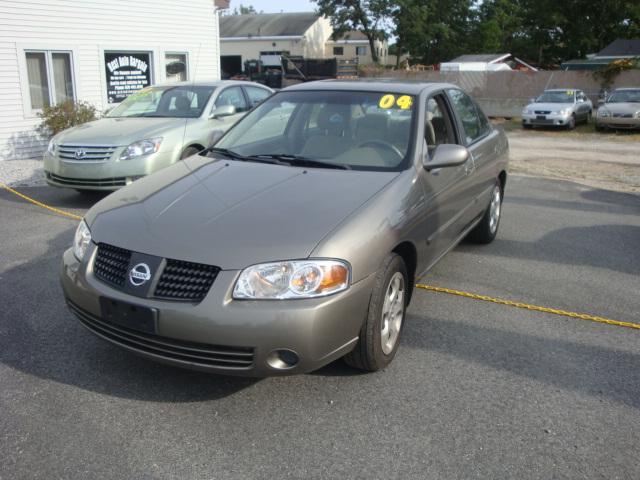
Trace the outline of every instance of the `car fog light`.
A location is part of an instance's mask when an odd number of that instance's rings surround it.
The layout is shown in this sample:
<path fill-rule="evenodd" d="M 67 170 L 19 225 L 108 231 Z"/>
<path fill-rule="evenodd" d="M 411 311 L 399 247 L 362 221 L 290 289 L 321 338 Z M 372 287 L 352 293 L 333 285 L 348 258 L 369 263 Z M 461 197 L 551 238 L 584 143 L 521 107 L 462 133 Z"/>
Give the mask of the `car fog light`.
<path fill-rule="evenodd" d="M 273 351 L 268 355 L 267 360 L 267 364 L 271 367 L 275 369 L 282 370 L 289 369 L 295 367 L 299 362 L 299 357 L 294 351 L 286 349 L 279 349 Z"/>

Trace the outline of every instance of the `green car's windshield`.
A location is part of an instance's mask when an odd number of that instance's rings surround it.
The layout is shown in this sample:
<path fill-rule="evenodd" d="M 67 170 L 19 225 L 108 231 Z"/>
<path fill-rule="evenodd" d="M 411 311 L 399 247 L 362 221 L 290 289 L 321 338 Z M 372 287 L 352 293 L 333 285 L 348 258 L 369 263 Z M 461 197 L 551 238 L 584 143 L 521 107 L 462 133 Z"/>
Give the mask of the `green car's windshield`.
<path fill-rule="evenodd" d="M 216 147 L 244 157 L 268 157 L 311 167 L 322 167 L 322 161 L 333 168 L 369 170 L 400 170 L 406 168 L 411 154 L 411 142 L 416 106 L 414 96 L 394 92 L 314 91 L 278 92 L 248 114 L 217 143 Z"/>
<path fill-rule="evenodd" d="M 111 117 L 163 117 L 186 118 L 196 118 L 201 115 L 215 87 L 209 86 L 181 85 L 182 86 L 148 87 L 130 95 L 121 103 L 110 111 L 106 116 Z"/>
<path fill-rule="evenodd" d="M 536 103 L 574 103 L 575 92 L 571 90 L 565 91 L 547 91 L 542 94 L 536 99 Z"/>
<path fill-rule="evenodd" d="M 638 90 L 628 90 L 614 91 L 607 99 L 606 103 L 640 103 L 640 89 Z"/>

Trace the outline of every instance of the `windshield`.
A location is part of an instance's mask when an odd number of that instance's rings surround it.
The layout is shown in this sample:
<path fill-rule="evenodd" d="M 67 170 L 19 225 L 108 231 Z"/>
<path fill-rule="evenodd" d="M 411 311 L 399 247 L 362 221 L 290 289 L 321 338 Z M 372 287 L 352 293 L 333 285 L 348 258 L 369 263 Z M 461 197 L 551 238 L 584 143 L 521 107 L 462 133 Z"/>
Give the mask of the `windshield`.
<path fill-rule="evenodd" d="M 186 118 L 196 118 L 200 116 L 215 88 L 211 86 L 191 86 L 148 87 L 128 96 L 125 100 L 108 113 L 106 117 L 163 117 Z"/>
<path fill-rule="evenodd" d="M 640 103 L 640 90 L 623 90 L 619 91 L 615 91 L 607 98 L 607 103 Z"/>
<path fill-rule="evenodd" d="M 536 100 L 537 103 L 574 103 L 575 92 L 571 90 L 565 91 L 547 91 L 540 95 Z"/>
<path fill-rule="evenodd" d="M 220 149 L 225 149 L 246 157 L 261 156 L 295 157 L 299 160 L 313 160 L 319 167 L 321 162 L 361 170 L 400 170 L 405 168 L 410 154 L 410 139 L 415 115 L 414 96 L 385 92 L 329 91 L 283 91 L 272 96 L 245 117 L 215 145 Z"/>

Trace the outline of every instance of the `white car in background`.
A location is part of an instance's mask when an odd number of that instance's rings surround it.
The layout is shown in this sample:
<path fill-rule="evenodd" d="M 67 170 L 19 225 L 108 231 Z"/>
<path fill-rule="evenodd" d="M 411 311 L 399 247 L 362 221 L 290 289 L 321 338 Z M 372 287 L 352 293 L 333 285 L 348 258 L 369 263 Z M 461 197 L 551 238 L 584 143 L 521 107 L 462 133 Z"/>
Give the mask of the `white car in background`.
<path fill-rule="evenodd" d="M 565 128 L 571 130 L 580 122 L 589 123 L 591 119 L 593 111 L 593 105 L 582 90 L 572 89 L 550 89 L 544 91 L 542 94 L 525 107 L 522 112 L 522 124 L 523 128 L 532 128 L 535 126 L 548 126 Z"/>

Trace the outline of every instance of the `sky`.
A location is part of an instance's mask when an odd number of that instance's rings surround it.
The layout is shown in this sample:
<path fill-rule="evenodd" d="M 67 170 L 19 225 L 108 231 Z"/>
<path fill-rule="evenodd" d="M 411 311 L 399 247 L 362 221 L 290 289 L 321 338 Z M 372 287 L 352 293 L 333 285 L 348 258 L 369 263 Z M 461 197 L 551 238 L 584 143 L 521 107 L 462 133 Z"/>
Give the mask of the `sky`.
<path fill-rule="evenodd" d="M 313 11 L 318 7 L 315 3 L 309 0 L 231 0 L 230 6 L 232 10 L 242 4 L 242 5 L 247 6 L 252 5 L 258 12 L 263 11 L 266 13 L 289 12 Z"/>

